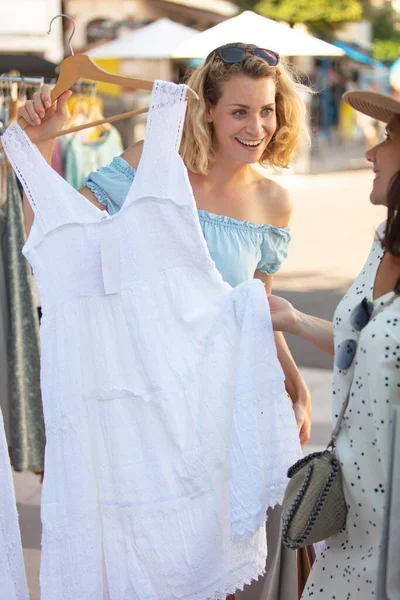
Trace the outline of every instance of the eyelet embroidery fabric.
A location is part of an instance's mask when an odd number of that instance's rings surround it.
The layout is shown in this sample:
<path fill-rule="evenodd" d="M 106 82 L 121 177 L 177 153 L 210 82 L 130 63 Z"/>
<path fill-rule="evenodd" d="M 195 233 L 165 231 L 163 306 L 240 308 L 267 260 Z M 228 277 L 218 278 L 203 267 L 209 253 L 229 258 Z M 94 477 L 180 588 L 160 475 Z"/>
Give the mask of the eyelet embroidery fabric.
<path fill-rule="evenodd" d="M 42 303 L 41 343 L 42 353 L 42 390 L 46 428 L 46 465 L 42 496 L 42 522 L 43 526 L 41 580 L 42 600 L 134 600 L 221 600 L 263 573 L 266 555 L 265 510 L 281 500 L 286 481 L 287 468 L 301 456 L 296 424 L 277 357 L 265 288 L 260 281 L 247 282 L 233 289 L 223 281 L 211 258 L 201 230 L 187 173 L 178 151 L 185 111 L 185 86 L 155 82 L 142 157 L 137 174 L 121 211 L 109 218 L 64 183 L 45 162 L 16 123 L 2 136 L 5 150 L 24 185 L 39 222 L 23 250 L 33 267 Z M 119 239 L 121 292 L 104 294 L 100 247 L 105 238 Z"/>
<path fill-rule="evenodd" d="M 0 597 L 9 600 L 28 600 L 29 597 L 25 573 L 20 533 L 19 529 L 15 495 L 10 462 L 5 435 L 2 413 L 0 409 L 0 591 Z"/>

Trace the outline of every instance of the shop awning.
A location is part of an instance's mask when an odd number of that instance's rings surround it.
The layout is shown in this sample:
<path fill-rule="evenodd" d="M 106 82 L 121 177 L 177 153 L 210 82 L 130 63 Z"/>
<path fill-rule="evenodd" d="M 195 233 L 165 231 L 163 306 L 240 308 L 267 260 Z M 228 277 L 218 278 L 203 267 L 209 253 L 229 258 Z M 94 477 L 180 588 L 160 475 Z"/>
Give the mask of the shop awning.
<path fill-rule="evenodd" d="M 284 56 L 344 56 L 344 50 L 297 29 L 293 29 L 286 25 L 277 22 L 250 11 L 246 11 L 238 16 L 227 20 L 183 42 L 173 53 L 174 58 L 205 58 L 213 49 L 226 43 L 239 42 L 249 43 L 273 50 Z"/>
<path fill-rule="evenodd" d="M 28 77 L 38 77 L 53 78 L 57 77 L 56 69 L 59 66 L 46 60 L 40 56 L 33 54 L 0 54 L 0 73 L 7 73 L 11 71 L 17 71 L 22 75 Z"/>
<path fill-rule="evenodd" d="M 179 44 L 196 35 L 198 31 L 175 22 L 167 18 L 162 18 L 114 41 L 108 43 L 97 47 L 86 53 L 93 58 L 146 59 L 166 59 L 171 58 L 173 52 Z"/>
<path fill-rule="evenodd" d="M 351 46 L 339 40 L 332 42 L 335 46 L 342 49 L 348 57 L 360 63 L 372 66 L 376 68 L 386 69 L 387 67 L 382 63 L 373 59 L 373 58 L 354 47 Z"/>

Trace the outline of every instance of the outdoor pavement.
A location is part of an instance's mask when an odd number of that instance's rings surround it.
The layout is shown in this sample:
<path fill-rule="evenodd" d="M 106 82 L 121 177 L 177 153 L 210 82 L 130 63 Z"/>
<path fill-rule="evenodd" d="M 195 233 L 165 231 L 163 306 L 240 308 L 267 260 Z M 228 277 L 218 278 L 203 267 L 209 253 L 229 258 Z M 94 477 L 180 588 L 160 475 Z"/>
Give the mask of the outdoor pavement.
<path fill-rule="evenodd" d="M 301 310 L 328 319 L 332 319 L 335 308 L 350 283 L 360 271 L 369 250 L 375 229 L 385 216 L 384 208 L 371 206 L 368 199 L 373 177 L 370 169 L 314 175 L 295 175 L 290 171 L 276 176 L 277 180 L 290 190 L 294 201 L 292 228 L 293 237 L 289 256 L 280 272 L 274 279 L 274 293 L 285 297 Z M 313 422 L 311 443 L 306 447 L 306 452 L 322 449 L 328 440 L 331 428 L 331 405 L 332 359 L 322 354 L 301 340 L 288 336 L 289 345 L 313 396 Z M 26 566 L 32 600 L 39 600 L 38 576 L 40 555 L 40 483 L 38 477 L 32 474 L 15 473 L 14 476 Z"/>
<path fill-rule="evenodd" d="M 309 168 L 307 172 L 313 174 L 355 170 L 364 169 L 368 168 L 368 163 L 365 157 L 366 146 L 362 140 L 354 141 L 349 140 L 345 141 L 341 140 L 337 132 L 333 131 L 330 137 L 328 138 L 320 134 L 317 136 L 313 135 L 313 140 L 312 149 L 310 153 Z"/>

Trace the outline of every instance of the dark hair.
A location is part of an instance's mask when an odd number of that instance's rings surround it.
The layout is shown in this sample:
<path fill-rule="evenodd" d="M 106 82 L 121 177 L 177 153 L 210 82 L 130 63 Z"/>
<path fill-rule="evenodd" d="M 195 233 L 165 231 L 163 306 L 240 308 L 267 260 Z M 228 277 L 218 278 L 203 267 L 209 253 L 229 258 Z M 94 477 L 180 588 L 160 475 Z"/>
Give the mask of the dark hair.
<path fill-rule="evenodd" d="M 382 245 L 383 249 L 395 257 L 400 257 L 400 171 L 398 171 L 391 181 L 388 193 L 388 208 L 387 221 L 384 236 L 382 240 Z M 400 278 L 396 284 L 394 290 L 397 294 L 400 294 Z"/>

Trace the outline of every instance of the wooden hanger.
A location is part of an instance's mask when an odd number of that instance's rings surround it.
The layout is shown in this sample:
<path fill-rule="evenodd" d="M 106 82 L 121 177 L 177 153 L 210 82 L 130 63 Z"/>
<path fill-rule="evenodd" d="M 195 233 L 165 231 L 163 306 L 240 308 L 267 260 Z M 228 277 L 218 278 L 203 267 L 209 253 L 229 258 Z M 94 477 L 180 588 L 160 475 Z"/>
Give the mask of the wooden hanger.
<path fill-rule="evenodd" d="M 96 65 L 88 55 L 78 54 L 66 58 L 61 64 L 59 78 L 51 93 L 51 98 L 53 102 L 58 99 L 61 95 L 76 83 L 80 78 L 101 82 L 110 83 L 123 86 L 129 89 L 142 89 L 151 91 L 154 85 L 154 81 L 132 78 L 109 73 Z M 51 137 L 40 138 L 37 142 L 50 139 L 87 128 L 127 118 L 139 114 L 147 112 L 148 108 L 123 113 L 92 123 L 87 123 L 77 128 L 73 128 L 62 131 Z M 187 99 L 198 99 L 198 95 L 190 88 L 187 89 Z M 22 129 L 26 128 L 29 124 L 20 116 L 18 123 Z M 2 148 L 1 139 L 0 141 L 0 151 Z"/>
<path fill-rule="evenodd" d="M 146 113 L 148 110 L 148 107 L 137 109 L 92 122 L 72 127 L 50 135 L 44 136 L 34 143 L 51 140 L 62 136 L 67 134 L 77 132 L 86 129 L 90 127 L 94 127 L 99 126 L 105 123 L 111 123 L 120 120 Z"/>
<path fill-rule="evenodd" d="M 67 15 L 62 14 L 55 17 L 51 20 L 49 32 L 51 31 L 51 25 L 55 18 L 62 16 L 69 18 L 73 24 L 73 31 L 68 42 L 70 49 L 72 55 L 64 59 L 61 64 L 59 77 L 51 93 L 51 98 L 53 103 L 65 92 L 81 79 L 113 84 L 122 86 L 128 89 L 141 89 L 151 91 L 154 85 L 154 81 L 140 79 L 109 73 L 98 66 L 94 62 L 88 55 L 82 54 L 74 54 L 71 44 L 71 40 L 75 31 L 75 26 L 72 18 Z M 135 114 L 139 114 L 147 111 L 148 109 L 140 109 L 140 112 L 132 111 L 120 114 L 108 119 L 104 119 L 103 123 L 110 122 L 126 118 Z M 88 123 L 78 129 L 65 130 L 52 137 L 58 137 L 67 133 L 102 124 L 98 121 L 93 123 Z M 197 99 L 199 98 L 196 92 L 188 87 L 186 99 Z M 29 124 L 20 116 L 18 123 L 22 129 L 26 128 Z M 0 140 L 0 150 L 3 148 Z M 36 140 L 38 141 L 44 141 L 44 139 Z M 45 139 L 52 139 L 47 136 Z"/>
<path fill-rule="evenodd" d="M 151 91 L 154 85 L 154 81 L 140 79 L 113 74 L 106 71 L 97 66 L 88 55 L 79 54 L 70 56 L 63 60 L 60 67 L 60 74 L 56 84 L 51 93 L 52 102 L 58 99 L 64 92 L 68 90 L 81 79 L 86 79 L 99 82 L 113 84 L 122 86 L 128 89 L 141 89 Z M 198 99 L 198 95 L 190 88 L 188 87 L 187 98 L 191 98 Z M 20 117 L 17 122 L 24 130 L 28 125 L 24 119 Z"/>

